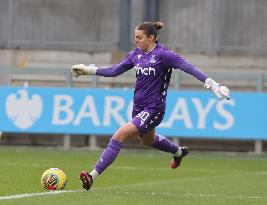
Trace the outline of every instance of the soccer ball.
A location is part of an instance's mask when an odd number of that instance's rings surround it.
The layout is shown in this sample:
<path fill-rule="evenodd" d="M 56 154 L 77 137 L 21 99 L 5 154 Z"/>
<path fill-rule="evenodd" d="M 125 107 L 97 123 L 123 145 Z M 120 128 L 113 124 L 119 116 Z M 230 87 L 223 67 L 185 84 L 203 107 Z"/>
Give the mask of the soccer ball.
<path fill-rule="evenodd" d="M 65 188 L 67 182 L 67 178 L 64 172 L 61 170 L 57 168 L 49 168 L 51 169 L 47 169 L 42 175 L 41 179 L 41 183 L 42 187 L 48 190 L 61 190 Z"/>

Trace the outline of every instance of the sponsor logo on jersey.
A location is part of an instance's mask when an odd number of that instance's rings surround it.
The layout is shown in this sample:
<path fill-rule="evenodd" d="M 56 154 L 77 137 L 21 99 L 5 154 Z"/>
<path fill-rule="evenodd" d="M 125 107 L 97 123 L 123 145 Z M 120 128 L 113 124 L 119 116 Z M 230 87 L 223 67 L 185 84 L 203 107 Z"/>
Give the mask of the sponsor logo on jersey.
<path fill-rule="evenodd" d="M 136 69 L 136 73 L 138 74 L 147 75 L 156 75 L 156 73 L 155 69 L 151 67 L 147 67 L 143 68 L 141 67 L 137 64 L 134 68 Z"/>

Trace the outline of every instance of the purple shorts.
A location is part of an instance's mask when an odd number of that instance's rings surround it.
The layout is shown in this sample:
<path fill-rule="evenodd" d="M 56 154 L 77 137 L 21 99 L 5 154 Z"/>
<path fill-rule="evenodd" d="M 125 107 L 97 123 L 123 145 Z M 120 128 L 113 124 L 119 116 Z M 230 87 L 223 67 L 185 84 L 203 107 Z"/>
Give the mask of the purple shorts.
<path fill-rule="evenodd" d="M 144 108 L 134 106 L 133 109 L 132 116 L 132 120 L 131 122 L 136 126 L 139 131 L 140 135 L 143 135 L 160 124 L 162 121 L 165 113 L 158 109 Z"/>

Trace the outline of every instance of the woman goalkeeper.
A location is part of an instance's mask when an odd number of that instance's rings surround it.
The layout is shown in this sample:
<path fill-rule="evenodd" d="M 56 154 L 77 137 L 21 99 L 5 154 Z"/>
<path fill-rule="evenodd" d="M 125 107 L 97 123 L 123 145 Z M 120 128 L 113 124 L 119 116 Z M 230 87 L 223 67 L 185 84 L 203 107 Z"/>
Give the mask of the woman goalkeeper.
<path fill-rule="evenodd" d="M 83 64 L 78 64 L 71 67 L 72 73 L 76 78 L 80 75 L 96 75 L 108 77 L 115 77 L 133 68 L 136 70 L 136 82 L 133 103 L 132 120 L 119 128 L 111 138 L 107 147 L 103 152 L 96 164 L 94 168 L 90 173 L 83 171 L 80 174 L 80 178 L 83 184 L 83 188 L 88 191 L 97 177 L 114 161 L 118 154 L 124 141 L 133 137 L 140 136 L 141 144 L 150 146 L 165 152 L 171 153 L 173 157 L 170 166 L 176 169 L 180 164 L 183 158 L 187 155 L 189 151 L 187 147 L 179 147 L 164 136 L 155 133 L 155 128 L 160 124 L 163 119 L 165 111 L 167 92 L 171 76 L 172 70 L 181 70 L 193 76 L 203 83 L 205 88 L 211 88 L 212 90 L 219 99 L 230 99 L 228 88 L 219 84 L 197 68 L 192 65 L 181 56 L 164 47 L 159 43 L 157 38 L 159 30 L 163 28 L 163 23 L 159 22 L 145 22 L 138 25 L 135 29 L 135 39 L 136 47 L 133 51 L 129 52 L 125 58 L 118 64 L 108 67 L 97 67 L 94 65 L 87 66 Z"/>

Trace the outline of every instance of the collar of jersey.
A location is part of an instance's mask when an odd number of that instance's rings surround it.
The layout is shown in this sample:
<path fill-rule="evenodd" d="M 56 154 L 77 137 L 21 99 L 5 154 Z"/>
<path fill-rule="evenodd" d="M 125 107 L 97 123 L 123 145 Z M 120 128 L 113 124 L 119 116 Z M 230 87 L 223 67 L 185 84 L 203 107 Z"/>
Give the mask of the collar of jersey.
<path fill-rule="evenodd" d="M 152 50 L 148 52 L 142 51 L 146 54 L 148 54 L 154 51 L 154 49 L 160 46 L 160 45 L 157 41 L 156 43 Z"/>

